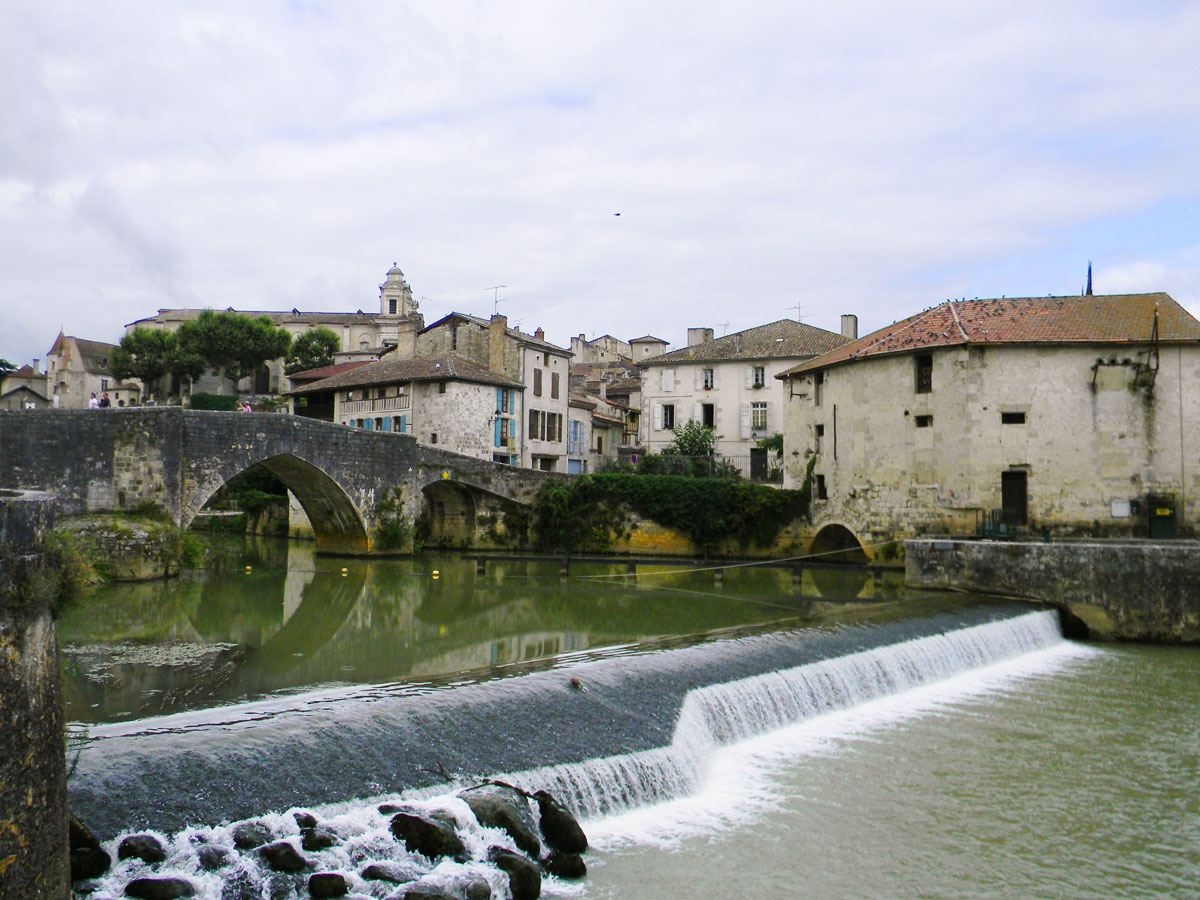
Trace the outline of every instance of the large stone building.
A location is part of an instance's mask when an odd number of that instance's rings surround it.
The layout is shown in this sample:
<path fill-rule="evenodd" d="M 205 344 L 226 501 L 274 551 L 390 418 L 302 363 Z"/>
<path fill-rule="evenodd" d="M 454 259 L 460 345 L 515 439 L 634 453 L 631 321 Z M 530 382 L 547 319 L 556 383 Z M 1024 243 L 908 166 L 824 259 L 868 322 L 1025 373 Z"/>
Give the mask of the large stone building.
<path fill-rule="evenodd" d="M 295 337 L 318 327 L 327 328 L 339 336 L 340 344 L 336 361 L 374 361 L 384 352 L 402 342 L 409 341 L 422 324 L 411 289 L 399 267 L 393 264 L 379 288 L 379 311 L 332 312 L 272 311 L 236 311 L 252 317 L 265 316 Z M 283 359 L 268 361 L 255 375 L 242 380 L 237 386 L 238 392 L 248 394 L 271 394 L 284 392 L 288 389 Z M 156 315 L 129 323 L 126 327 L 127 333 L 137 328 L 177 330 L 183 322 L 197 319 L 203 310 L 198 308 L 160 309 Z M 192 389 L 198 392 L 228 392 L 229 381 L 209 373 L 196 380 Z"/>
<path fill-rule="evenodd" d="M 814 525 L 825 535 L 855 536 L 864 546 L 920 533 L 1002 532 L 1014 528 L 1095 534 L 1148 535 L 1193 530 L 1200 510 L 1200 324 L 1166 293 L 1132 295 L 980 300 L 944 303 L 793 367 L 778 377 L 786 390 L 784 429 L 785 486 L 798 487 L 812 464 Z"/>
<path fill-rule="evenodd" d="M 693 419 L 715 430 L 717 451 L 746 474 L 751 474 L 751 457 L 758 441 L 782 430 L 783 385 L 774 377 L 800 361 L 813 358 L 854 338 L 855 317 L 843 316 L 843 335 L 786 319 L 714 339 L 711 328 L 690 328 L 687 347 L 641 360 L 642 444 L 648 452 L 660 452 L 673 442 L 675 428 Z"/>
<path fill-rule="evenodd" d="M 52 405 L 46 374 L 36 368 L 38 360 L 34 360 L 34 365 L 26 364 L 11 372 L 0 377 L 0 409 L 21 409 L 44 408 Z"/>
<path fill-rule="evenodd" d="M 69 336 L 60 332 L 46 357 L 46 378 L 53 406 L 64 408 L 87 408 L 93 393 L 99 398 L 108 393 L 111 407 L 140 403 L 141 387 L 135 382 L 122 383 L 112 375 L 109 366 L 109 355 L 116 345 Z"/>

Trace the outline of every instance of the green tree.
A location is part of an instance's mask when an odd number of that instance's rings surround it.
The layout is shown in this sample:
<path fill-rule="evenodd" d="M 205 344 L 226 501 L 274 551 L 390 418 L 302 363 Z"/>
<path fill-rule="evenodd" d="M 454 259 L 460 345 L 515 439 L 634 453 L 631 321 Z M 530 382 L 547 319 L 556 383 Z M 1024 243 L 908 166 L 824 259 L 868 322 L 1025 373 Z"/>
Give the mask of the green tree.
<path fill-rule="evenodd" d="M 340 339 L 334 331 L 324 327 L 317 327 L 300 335 L 295 339 L 287 356 L 286 374 L 290 375 L 299 372 L 329 366 L 334 363 L 334 355 L 340 348 Z"/>
<path fill-rule="evenodd" d="M 204 310 L 195 321 L 185 322 L 179 327 L 178 336 L 181 349 L 187 356 L 200 358 L 210 368 L 235 381 L 252 375 L 258 367 L 267 361 L 287 356 L 291 346 L 291 336 L 286 330 L 276 326 L 268 316 L 251 317 L 237 312 Z"/>
<path fill-rule="evenodd" d="M 0 376 L 8 374 L 15 371 L 18 367 L 7 359 L 0 358 Z"/>
<path fill-rule="evenodd" d="M 663 451 L 664 455 L 673 455 L 691 457 L 712 457 L 715 453 L 715 443 L 717 439 L 713 429 L 702 424 L 698 420 L 692 419 L 680 426 L 676 427 L 672 443 Z"/>
<path fill-rule="evenodd" d="M 168 330 L 138 327 L 122 337 L 117 347 L 112 350 L 109 357 L 109 366 L 115 378 L 121 381 L 131 377 L 139 379 L 152 394 L 157 394 L 156 388 L 163 377 L 172 371 L 172 359 L 177 347 L 175 335 Z"/>

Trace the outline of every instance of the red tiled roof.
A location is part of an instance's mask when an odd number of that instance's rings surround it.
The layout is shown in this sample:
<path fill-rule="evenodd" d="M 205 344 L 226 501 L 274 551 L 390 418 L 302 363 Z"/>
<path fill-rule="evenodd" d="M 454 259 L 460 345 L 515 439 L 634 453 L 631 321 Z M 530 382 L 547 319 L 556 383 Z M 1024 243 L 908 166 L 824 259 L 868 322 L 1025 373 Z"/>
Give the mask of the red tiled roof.
<path fill-rule="evenodd" d="M 781 377 L 869 357 L 917 351 L 937 346 L 1011 344 L 1142 344 L 1151 342 L 1156 309 L 1158 313 L 1158 339 L 1162 342 L 1200 341 L 1200 323 L 1165 292 L 1145 294 L 995 299 L 946 302 L 804 362 L 784 372 Z"/>
<path fill-rule="evenodd" d="M 372 363 L 372 360 L 355 360 L 298 372 L 287 377 L 294 382 L 301 381 L 307 383 L 353 370 Z"/>
<path fill-rule="evenodd" d="M 846 342 L 846 338 L 838 334 L 789 319 L 784 319 L 635 362 L 639 367 L 666 366 L 689 362 L 756 360 L 799 358 L 821 354 Z"/>
<path fill-rule="evenodd" d="M 296 388 L 288 393 L 295 395 L 314 393 L 326 390 L 405 382 L 455 380 L 495 385 L 503 387 L 524 388 L 520 383 L 472 364 L 455 356 L 432 358 L 416 358 L 373 362 Z"/>

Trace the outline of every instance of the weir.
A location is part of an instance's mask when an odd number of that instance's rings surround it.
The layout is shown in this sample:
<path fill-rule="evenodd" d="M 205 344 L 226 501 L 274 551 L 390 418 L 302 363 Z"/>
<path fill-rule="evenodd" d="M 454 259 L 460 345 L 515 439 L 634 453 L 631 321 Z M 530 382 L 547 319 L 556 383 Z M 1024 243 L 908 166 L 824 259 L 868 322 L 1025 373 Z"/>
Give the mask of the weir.
<path fill-rule="evenodd" d="M 548 788 L 578 812 L 593 815 L 681 795 L 695 788 L 715 747 L 818 715 L 912 688 L 1061 642 L 1056 613 L 1008 603 L 878 625 L 773 632 L 644 655 L 621 656 L 491 682 L 446 688 L 382 687 L 339 690 L 95 728 L 72 781 L 71 808 L 103 838 L 147 826 L 165 832 L 291 808 L 442 789 L 448 775 L 464 784 L 500 773 L 531 789 Z"/>

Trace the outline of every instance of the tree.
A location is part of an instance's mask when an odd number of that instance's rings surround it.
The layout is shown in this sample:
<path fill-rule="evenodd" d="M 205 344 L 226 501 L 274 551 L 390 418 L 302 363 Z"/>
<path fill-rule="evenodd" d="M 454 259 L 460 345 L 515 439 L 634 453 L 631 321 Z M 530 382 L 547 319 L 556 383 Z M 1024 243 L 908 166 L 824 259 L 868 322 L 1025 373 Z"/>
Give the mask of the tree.
<path fill-rule="evenodd" d="M 0 357 L 0 376 L 6 375 L 15 371 L 18 367 L 14 364 L 6 359 Z"/>
<path fill-rule="evenodd" d="M 676 427 L 672 443 L 663 451 L 664 455 L 673 455 L 689 457 L 712 457 L 715 453 L 715 442 L 717 438 L 712 428 L 704 425 L 692 418 L 681 426 Z"/>
<path fill-rule="evenodd" d="M 300 335 L 295 339 L 287 356 L 286 374 L 290 375 L 303 371 L 329 366 L 334 363 L 334 355 L 340 348 L 340 338 L 333 330 L 323 327 L 317 327 Z"/>
<path fill-rule="evenodd" d="M 258 367 L 267 361 L 286 356 L 291 346 L 291 336 L 286 330 L 276 326 L 268 316 L 252 317 L 231 311 L 217 312 L 205 309 L 195 321 L 182 323 L 177 334 L 181 349 L 187 356 L 198 357 L 210 368 L 221 373 L 236 382 L 253 374 Z"/>
<path fill-rule="evenodd" d="M 163 329 L 150 329 L 139 327 L 123 336 L 118 345 L 109 354 L 109 368 L 116 379 L 123 380 L 131 377 L 139 379 L 152 394 L 158 393 L 155 389 L 162 378 L 172 371 L 171 362 L 176 349 L 177 341 L 173 333 Z"/>

